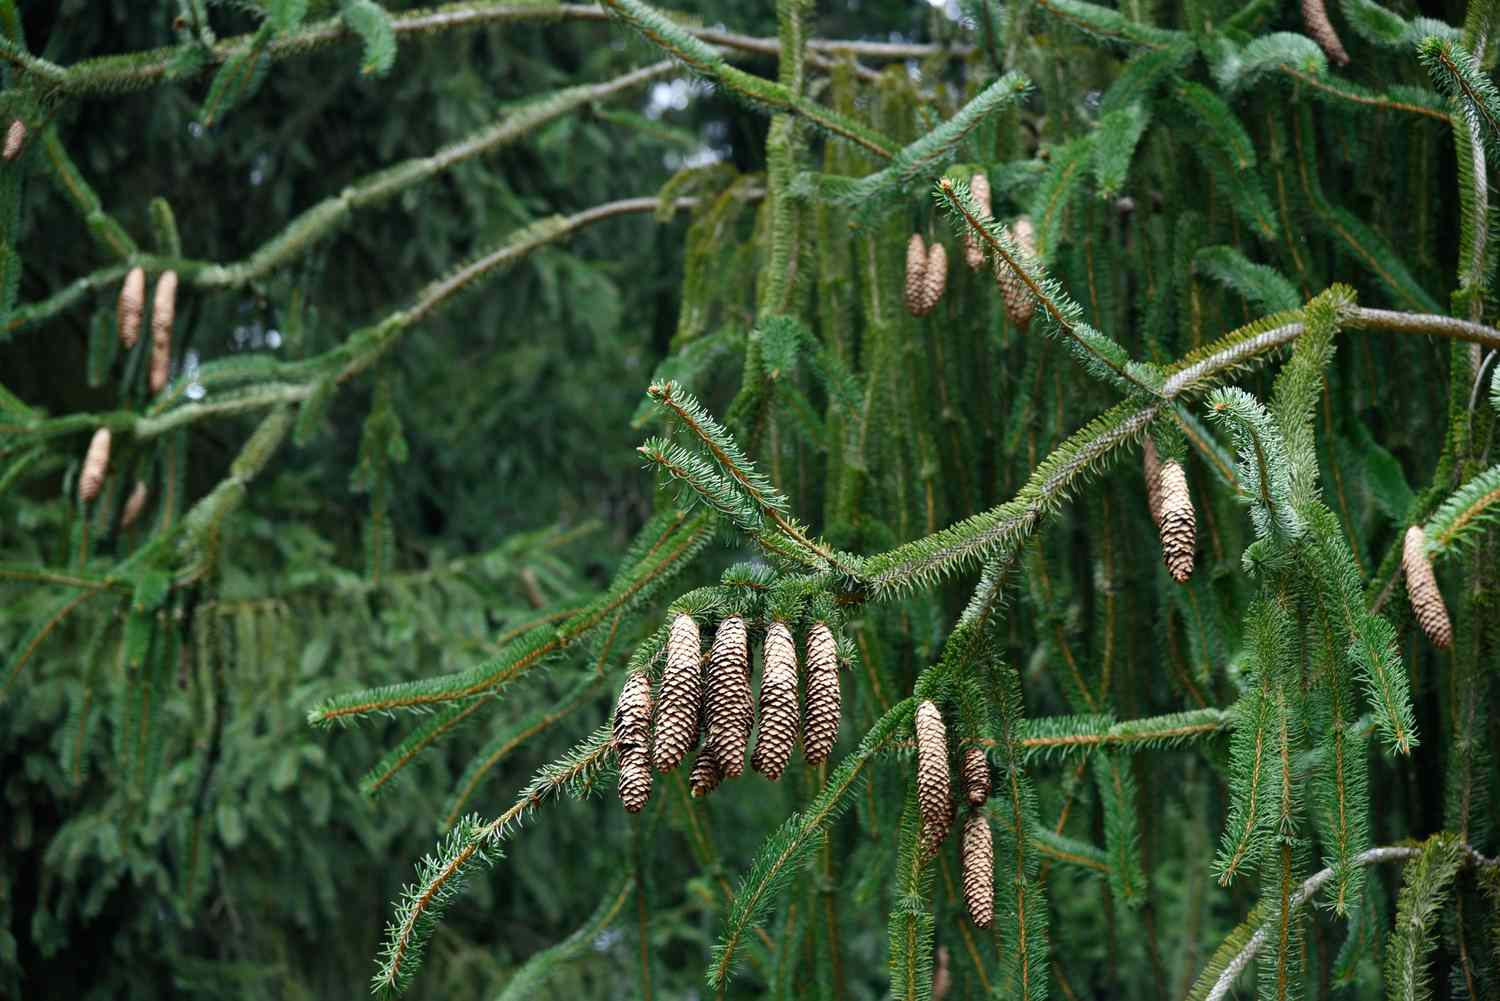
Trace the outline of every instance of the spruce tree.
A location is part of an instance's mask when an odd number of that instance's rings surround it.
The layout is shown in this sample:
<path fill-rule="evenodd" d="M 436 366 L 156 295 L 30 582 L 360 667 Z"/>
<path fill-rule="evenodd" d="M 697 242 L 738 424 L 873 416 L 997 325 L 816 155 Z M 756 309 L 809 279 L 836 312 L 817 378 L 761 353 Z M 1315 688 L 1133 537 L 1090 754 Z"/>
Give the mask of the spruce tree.
<path fill-rule="evenodd" d="M 23 846 L 54 868 L 0 902 L 0 986 L 21 989 L 26 955 L 62 952 L 123 881 L 169 887 L 173 976 L 192 983 L 211 901 L 268 891 L 235 875 L 251 823 L 313 935 L 353 915 L 338 837 L 405 850 L 435 822 L 442 832 L 390 907 L 371 987 L 399 995 L 455 966 L 437 929 L 524 910 L 529 885 L 569 871 L 565 938 L 508 953 L 507 997 L 548 992 L 622 933 L 638 991 L 708 990 L 718 996 L 1117 997 L 1494 996 L 1500 985 L 1500 869 L 1492 825 L 1500 589 L 1500 374 L 1488 157 L 1500 154 L 1499 3 L 1474 0 L 1443 19 L 1369 1 L 1160 4 L 977 0 L 921 15 L 922 41 L 858 41 L 861 14 L 791 0 L 722 29 L 638 0 L 587 6 L 469 0 L 423 11 L 367 0 L 170 5 L 175 36 L 133 25 L 123 55 L 77 47 L 60 27 L 34 48 L 15 0 L 0 0 L 5 160 L 0 167 L 0 359 L 0 446 L 3 517 L 0 713 Z M 247 114 L 262 145 L 314 90 L 297 63 L 342 52 L 338 70 L 375 94 L 359 124 L 388 129 L 403 87 L 434 108 L 444 46 L 464 37 L 577 31 L 616 75 L 579 82 L 532 59 L 537 91 L 483 124 L 413 123 L 433 143 L 302 201 L 283 183 L 271 226 L 136 173 L 130 185 L 79 166 L 103 106 L 155 109 L 216 142 Z M 569 420 L 600 424 L 595 486 L 634 483 L 607 566 L 569 524 L 495 537 L 478 526 Z M 578 116 L 633 134 L 636 193 L 560 210 L 511 199 L 509 227 L 464 213 L 507 177 L 476 162 L 522 143 L 563 171 Z M 558 403 L 511 396 L 491 414 L 463 391 L 463 350 L 434 351 L 476 323 L 521 324 L 505 301 L 542 274 L 538 310 L 607 346 L 505 344 L 500 367 L 549 349 Z M 622 298 L 643 311 L 650 279 L 606 281 L 562 249 L 604 226 L 617 242 L 586 244 L 622 276 L 653 266 L 631 243 L 680 217 L 680 274 L 656 371 L 620 371 Z M 680 134 L 609 102 L 668 79 L 724 102 L 727 121 L 769 121 L 727 157 L 645 169 Z M 307 497 L 336 472 L 359 496 L 355 517 L 326 517 Z M 442 448 L 468 420 L 499 431 L 487 463 Z M 52 227 L 64 211 L 97 260 L 58 257 Z M 478 483 L 449 511 L 421 477 Z M 28 830 L 52 800 L 70 816 L 33 847 Z M 307 144 L 283 172 L 341 171 Z M 117 919 L 123 952 L 141 947 L 150 926 Z M 241 957 L 262 970 L 276 950 L 251 946 Z M 593 854 L 549 850 L 546 831 Z"/>

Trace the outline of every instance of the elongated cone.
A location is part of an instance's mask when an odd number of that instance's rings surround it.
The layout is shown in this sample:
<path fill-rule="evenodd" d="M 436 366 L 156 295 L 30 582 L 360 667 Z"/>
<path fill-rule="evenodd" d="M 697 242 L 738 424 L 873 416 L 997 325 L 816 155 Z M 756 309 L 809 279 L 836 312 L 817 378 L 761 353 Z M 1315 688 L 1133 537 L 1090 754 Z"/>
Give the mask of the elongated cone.
<path fill-rule="evenodd" d="M 121 528 L 128 528 L 138 519 L 143 510 L 148 497 L 148 490 L 144 481 L 137 480 L 122 512 L 121 523 Z"/>
<path fill-rule="evenodd" d="M 806 760 L 813 765 L 826 760 L 838 738 L 841 710 L 841 702 L 836 641 L 829 626 L 821 622 L 814 625 L 808 634 L 807 643 L 806 722 L 804 734 L 804 751 Z"/>
<path fill-rule="evenodd" d="M 1431 564 L 1425 550 L 1426 539 L 1424 530 L 1418 526 L 1412 526 L 1407 530 L 1404 540 L 1402 560 L 1409 600 L 1414 614 L 1424 632 L 1436 647 L 1447 649 L 1452 643 L 1452 628 L 1442 595 L 1437 585 Z"/>
<path fill-rule="evenodd" d="M 24 122 L 19 119 L 13 119 L 7 129 L 3 149 L 3 160 L 12 161 L 18 157 L 25 143 L 27 132 Z"/>
<path fill-rule="evenodd" d="M 85 457 L 79 481 L 78 490 L 79 499 L 85 503 L 91 501 L 99 494 L 107 473 L 111 446 L 111 432 L 106 428 L 99 428 L 93 435 Z"/>
<path fill-rule="evenodd" d="M 936 949 L 932 982 L 931 1001 L 945 1001 L 952 987 L 952 980 L 950 966 L 950 954 L 947 947 L 941 945 Z"/>
<path fill-rule="evenodd" d="M 1145 441 L 1143 451 L 1143 470 L 1148 508 L 1154 523 L 1160 528 L 1161 520 L 1161 498 L 1160 477 L 1162 465 L 1153 440 L 1148 436 Z"/>
<path fill-rule="evenodd" d="M 698 741 L 701 697 L 701 649 L 698 626 L 691 615 L 679 614 L 673 619 L 668 639 L 666 665 L 664 670 L 656 722 L 653 764 L 658 771 L 667 772 L 677 767 Z"/>
<path fill-rule="evenodd" d="M 987 177 L 984 173 L 975 173 L 970 180 L 970 193 L 980 209 L 982 221 L 992 218 L 992 193 Z M 970 227 L 964 237 L 966 263 L 970 269 L 976 271 L 983 266 L 985 259 L 985 252 L 983 244 Z"/>
<path fill-rule="evenodd" d="M 985 751 L 979 747 L 969 747 L 964 750 L 962 762 L 962 779 L 964 792 L 967 800 L 973 806 L 982 807 L 989 798 L 991 791 L 991 779 L 989 766 Z"/>
<path fill-rule="evenodd" d="M 783 622 L 773 622 L 768 630 L 763 649 L 764 668 L 760 693 L 759 717 L 760 727 L 752 759 L 752 767 L 774 781 L 780 778 L 798 738 L 799 722 L 797 664 L 795 644 L 789 628 Z"/>
<path fill-rule="evenodd" d="M 906 307 L 913 316 L 923 315 L 922 305 L 924 300 L 928 253 L 921 235 L 913 233 L 908 243 L 906 258 L 904 297 Z"/>
<path fill-rule="evenodd" d="M 1339 37 L 1326 12 L 1324 0 L 1301 0 L 1301 12 L 1305 28 L 1331 61 L 1339 65 L 1347 65 L 1350 59 Z"/>
<path fill-rule="evenodd" d="M 145 273 L 141 267 L 134 267 L 127 274 L 122 283 L 117 303 L 117 320 L 119 336 L 122 346 L 127 350 L 133 348 L 137 342 L 141 326 L 145 297 Z"/>
<path fill-rule="evenodd" d="M 735 778 L 743 773 L 745 756 L 754 717 L 751 687 L 747 625 L 741 616 L 730 616 L 719 623 L 708 658 L 707 691 L 704 706 L 707 732 L 706 747 L 713 755 L 723 778 Z"/>
<path fill-rule="evenodd" d="M 626 810 L 633 813 L 641 811 L 651 793 L 652 777 L 648 755 L 651 708 L 651 695 L 649 677 L 644 671 L 636 671 L 628 677 L 621 691 L 615 712 L 613 730 L 615 750 L 619 764 L 619 796 Z"/>
<path fill-rule="evenodd" d="M 933 243 L 928 251 L 927 266 L 923 277 L 920 315 L 926 315 L 934 310 L 944 294 L 947 276 L 947 257 L 945 247 L 939 243 Z"/>
<path fill-rule="evenodd" d="M 923 700 L 916 709 L 915 722 L 917 761 L 917 794 L 923 841 L 929 851 L 934 851 L 949 833 L 953 816 L 945 725 L 937 707 L 931 700 Z"/>
<path fill-rule="evenodd" d="M 1035 304 L 1026 282 L 997 253 L 995 263 L 995 276 L 1003 298 L 1007 317 L 1011 324 L 1023 332 L 1027 330 L 1034 314 Z M 1028 259 L 1036 255 L 1034 227 L 1028 217 L 1021 216 L 1008 229 L 1008 234 L 1020 247 Z"/>
<path fill-rule="evenodd" d="M 1190 578 L 1194 568 L 1196 537 L 1196 519 L 1183 467 L 1173 459 L 1162 463 L 1158 479 L 1160 517 L 1158 525 L 1165 563 L 1175 581 L 1181 584 Z"/>
<path fill-rule="evenodd" d="M 152 393 L 159 393 L 166 385 L 170 370 L 171 348 L 178 279 L 175 271 L 168 270 L 159 277 L 154 293 L 152 323 L 152 352 L 149 376 L 150 389 Z"/>
<path fill-rule="evenodd" d="M 981 810 L 973 810 L 967 818 L 963 829 L 961 849 L 961 864 L 964 896 L 968 914 L 975 925 L 981 928 L 990 928 L 994 918 L 994 855 L 992 833 L 987 819 Z"/>
<path fill-rule="evenodd" d="M 690 776 L 690 786 L 691 794 L 695 799 L 706 796 L 717 788 L 723 777 L 716 759 L 707 746 L 698 750 Z"/>

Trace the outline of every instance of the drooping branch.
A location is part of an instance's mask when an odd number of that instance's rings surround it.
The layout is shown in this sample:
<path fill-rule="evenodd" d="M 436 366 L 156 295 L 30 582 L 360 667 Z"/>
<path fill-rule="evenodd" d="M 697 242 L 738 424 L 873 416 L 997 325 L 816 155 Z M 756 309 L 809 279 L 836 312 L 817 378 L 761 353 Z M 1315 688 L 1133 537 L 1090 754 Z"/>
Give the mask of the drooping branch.
<path fill-rule="evenodd" d="M 33 56 L 6 39 L 0 39 L 0 58 L 43 80 L 50 89 L 70 96 L 88 97 L 149 88 L 174 80 L 174 67 L 184 52 L 183 46 L 171 46 L 139 53 L 111 56 L 64 66 Z M 579 4 L 516 4 L 472 0 L 391 17 L 391 26 L 398 43 L 445 32 L 516 23 L 553 20 L 606 21 L 611 16 L 602 6 Z M 826 67 L 831 57 L 850 56 L 881 60 L 923 58 L 946 53 L 961 59 L 972 53 L 972 46 L 844 40 L 809 40 L 809 60 Z M 276 62 L 343 44 L 358 44 L 359 38 L 336 16 L 281 34 L 263 47 L 264 57 Z M 777 39 L 743 35 L 716 29 L 684 26 L 683 30 L 713 46 L 759 54 L 776 54 L 780 48 Z M 197 72 L 204 72 L 250 50 L 256 36 L 249 34 L 225 38 L 202 52 Z"/>

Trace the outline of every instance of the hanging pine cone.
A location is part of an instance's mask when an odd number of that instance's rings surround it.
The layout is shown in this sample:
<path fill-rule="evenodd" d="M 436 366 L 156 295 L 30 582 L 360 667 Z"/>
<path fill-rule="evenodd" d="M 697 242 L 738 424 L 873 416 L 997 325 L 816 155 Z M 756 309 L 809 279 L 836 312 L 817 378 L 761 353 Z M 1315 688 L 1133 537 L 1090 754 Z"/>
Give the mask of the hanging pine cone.
<path fill-rule="evenodd" d="M 1160 476 L 1162 465 L 1153 440 L 1149 436 L 1145 439 L 1143 451 L 1143 472 L 1145 481 L 1148 509 L 1155 525 L 1160 529 L 1161 519 L 1161 499 Z"/>
<path fill-rule="evenodd" d="M 150 389 L 152 393 L 160 392 L 166 385 L 170 370 L 172 333 L 175 314 L 175 305 L 178 280 L 175 271 L 168 270 L 159 277 L 154 294 L 152 322 L 152 352 L 149 376 Z"/>
<path fill-rule="evenodd" d="M 933 243 L 929 249 L 925 274 L 924 273 L 921 316 L 933 312 L 944 293 L 947 276 L 947 259 L 945 247 L 939 243 Z"/>
<path fill-rule="evenodd" d="M 648 755 L 651 708 L 651 695 L 649 677 L 643 670 L 630 674 L 622 688 L 615 712 L 613 730 L 615 752 L 619 765 L 619 796 L 626 810 L 633 813 L 641 811 L 650 794 L 652 778 Z"/>
<path fill-rule="evenodd" d="M 963 751 L 962 766 L 962 780 L 964 792 L 969 803 L 977 807 L 982 807 L 991 795 L 991 779 L 988 761 L 984 749 L 979 747 L 968 747 Z"/>
<path fill-rule="evenodd" d="M 1426 539 L 1425 532 L 1420 526 L 1411 526 L 1405 534 L 1402 561 L 1409 600 L 1414 614 L 1424 632 L 1435 646 L 1446 650 L 1452 643 L 1452 628 L 1442 595 L 1437 585 L 1431 564 L 1425 551 Z"/>
<path fill-rule="evenodd" d="M 996 281 L 1001 291 L 1007 317 L 1010 323 L 1023 333 L 1027 330 L 1034 314 L 1035 304 L 1028 285 L 997 253 L 994 264 Z M 1024 258 L 1031 259 L 1036 253 L 1034 228 L 1028 217 L 1021 216 L 1006 230 L 1009 236 L 1024 252 Z"/>
<path fill-rule="evenodd" d="M 916 709 L 915 722 L 917 761 L 917 798 L 921 817 L 922 839 L 928 850 L 933 851 L 946 837 L 951 826 L 953 814 L 950 792 L 950 780 L 945 726 L 937 706 L 931 700 L 923 700 Z"/>
<path fill-rule="evenodd" d="M 1349 64 L 1350 59 L 1339 37 L 1326 12 L 1324 0 L 1302 0 L 1301 5 L 1302 18 L 1307 32 L 1317 43 L 1331 61 L 1341 66 Z"/>
<path fill-rule="evenodd" d="M 707 746 L 698 750 L 690 776 L 690 786 L 691 794 L 695 799 L 706 796 L 717 788 L 723 777 L 715 756 Z"/>
<path fill-rule="evenodd" d="M 99 493 L 107 473 L 111 446 L 111 432 L 106 428 L 99 428 L 93 435 L 85 457 L 78 485 L 78 495 L 80 500 L 86 503 L 93 500 Z"/>
<path fill-rule="evenodd" d="M 763 650 L 764 667 L 760 695 L 759 717 L 760 727 L 752 759 L 752 767 L 774 781 L 780 778 L 798 737 L 799 716 L 797 692 L 798 687 L 796 650 L 791 632 L 784 622 L 773 622 L 767 632 Z"/>
<path fill-rule="evenodd" d="M 921 316 L 928 256 L 926 246 L 920 234 L 913 233 L 908 243 L 906 258 L 904 293 L 905 306 L 913 316 Z"/>
<path fill-rule="evenodd" d="M 811 765 L 826 761 L 837 739 L 840 725 L 841 703 L 836 642 L 831 630 L 825 623 L 819 622 L 812 627 L 807 638 L 807 668 L 806 719 L 804 742 L 805 758 Z"/>
<path fill-rule="evenodd" d="M 992 192 L 986 175 L 982 172 L 973 174 L 970 180 L 970 193 L 980 210 L 980 220 L 989 220 L 992 216 Z M 970 227 L 964 236 L 966 262 L 971 270 L 977 271 L 984 263 L 986 255 L 983 244 Z"/>
<path fill-rule="evenodd" d="M 128 350 L 134 347 L 138 339 L 143 314 L 145 290 L 145 273 L 141 267 L 134 267 L 127 274 L 122 283 L 117 303 L 117 321 L 120 341 L 123 347 Z"/>
<path fill-rule="evenodd" d="M 907 250 L 904 295 L 906 308 L 914 316 L 924 316 L 932 312 L 946 289 L 947 264 L 946 249 L 938 242 L 927 248 L 920 234 L 913 234 L 909 241 Z"/>
<path fill-rule="evenodd" d="M 139 517 L 143 510 L 148 497 L 148 491 L 145 482 L 138 479 L 123 509 L 120 525 L 122 529 L 130 527 Z"/>
<path fill-rule="evenodd" d="M 723 778 L 733 778 L 742 775 L 746 750 L 753 723 L 753 715 L 747 625 L 741 616 L 730 616 L 719 623 L 709 655 L 705 709 L 707 736 L 706 747 L 713 755 Z"/>
<path fill-rule="evenodd" d="M 1158 525 L 1165 563 L 1175 581 L 1181 584 L 1190 578 L 1194 569 L 1196 534 L 1195 515 L 1184 470 L 1174 459 L 1162 463 L 1157 479 L 1160 516 Z"/>
<path fill-rule="evenodd" d="M 691 615 L 678 614 L 673 620 L 670 630 L 656 723 L 653 762 L 657 771 L 666 772 L 676 768 L 698 740 L 701 696 L 701 649 L 698 626 Z"/>
<path fill-rule="evenodd" d="M 12 161 L 18 157 L 24 145 L 28 131 L 23 121 L 19 119 L 13 119 L 7 129 L 3 149 L 3 160 Z"/>
<path fill-rule="evenodd" d="M 987 819 L 981 811 L 973 810 L 967 818 L 962 832 L 961 863 L 964 896 L 968 914 L 975 925 L 981 928 L 990 928 L 994 917 L 994 855 L 992 833 Z"/>

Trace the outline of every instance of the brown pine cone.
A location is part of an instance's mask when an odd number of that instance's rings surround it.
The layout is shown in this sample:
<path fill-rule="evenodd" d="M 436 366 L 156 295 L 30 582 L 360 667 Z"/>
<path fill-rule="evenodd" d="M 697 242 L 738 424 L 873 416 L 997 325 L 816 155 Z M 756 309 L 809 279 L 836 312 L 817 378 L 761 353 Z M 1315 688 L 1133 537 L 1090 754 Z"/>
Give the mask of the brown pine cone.
<path fill-rule="evenodd" d="M 906 307 L 913 316 L 922 316 L 922 307 L 928 262 L 928 253 L 922 235 L 914 233 L 908 243 L 906 258 L 904 297 Z"/>
<path fill-rule="evenodd" d="M 123 280 L 117 303 L 117 321 L 119 336 L 122 346 L 127 350 L 133 348 L 137 342 L 142 321 L 145 291 L 145 275 L 142 267 L 134 267 L 127 274 Z"/>
<path fill-rule="evenodd" d="M 619 764 L 619 796 L 626 809 L 633 813 L 641 810 L 650 794 L 652 782 L 648 753 L 650 722 L 652 704 L 649 677 L 643 670 L 630 674 L 622 688 L 614 715 L 614 746 Z"/>
<path fill-rule="evenodd" d="M 1426 538 L 1424 529 L 1412 525 L 1405 534 L 1402 561 L 1408 596 L 1413 612 L 1424 632 L 1435 646 L 1446 650 L 1452 643 L 1452 628 L 1441 592 L 1437 585 L 1432 567 L 1425 550 Z"/>
<path fill-rule="evenodd" d="M 3 147 L 3 160 L 12 161 L 18 157 L 24 145 L 28 131 L 23 121 L 19 119 L 13 119 L 7 129 Z"/>
<path fill-rule="evenodd" d="M 618 795 L 625 809 L 631 813 L 640 813 L 650 796 L 653 780 L 651 768 L 645 754 L 641 753 L 638 757 L 620 761 Z"/>
<path fill-rule="evenodd" d="M 967 818 L 962 832 L 961 859 L 963 890 L 967 911 L 974 924 L 981 928 L 990 928 L 994 918 L 994 855 L 992 833 L 987 819 L 981 811 L 973 810 Z"/>
<path fill-rule="evenodd" d="M 1023 333 L 1027 330 L 1034 314 L 1035 304 L 1028 285 L 997 253 L 995 261 L 995 276 L 1003 298 L 1007 317 L 1011 324 Z M 1021 216 L 1008 229 L 1009 236 L 1024 252 L 1024 258 L 1031 259 L 1036 253 L 1034 228 L 1028 217 Z"/>
<path fill-rule="evenodd" d="M 982 807 L 991 795 L 991 776 L 986 754 L 982 747 L 968 747 L 963 751 L 962 766 L 962 780 L 964 792 L 969 803 L 977 807 Z"/>
<path fill-rule="evenodd" d="M 1158 479 L 1160 518 L 1158 525 L 1165 563 L 1175 581 L 1183 583 L 1191 577 L 1194 567 L 1196 535 L 1195 515 L 1184 470 L 1177 461 L 1169 460 L 1162 463 Z"/>
<path fill-rule="evenodd" d="M 143 510 L 148 497 L 148 490 L 144 481 L 138 480 L 135 485 L 128 499 L 123 510 L 120 524 L 122 528 L 129 528 L 139 517 Z"/>
<path fill-rule="evenodd" d="M 1148 509 L 1154 522 L 1159 528 L 1161 523 L 1161 499 L 1160 476 L 1162 465 L 1153 440 L 1148 436 L 1145 440 L 1143 450 L 1143 472 L 1145 481 Z"/>
<path fill-rule="evenodd" d="M 708 795 L 716 789 L 724 777 L 714 755 L 707 746 L 698 750 L 690 776 L 690 785 L 691 795 L 695 798 L 700 798 Z"/>
<path fill-rule="evenodd" d="M 698 627 L 692 616 L 679 613 L 673 620 L 670 630 L 658 708 L 653 753 L 653 763 L 657 771 L 666 772 L 678 766 L 698 740 L 701 696 L 701 647 Z"/>
<path fill-rule="evenodd" d="M 753 702 L 750 684 L 750 668 L 747 627 L 744 619 L 738 615 L 728 617 L 719 623 L 708 658 L 707 689 L 704 706 L 707 732 L 706 746 L 712 753 L 723 777 L 732 778 L 742 775 L 746 750 L 753 723 Z"/>
<path fill-rule="evenodd" d="M 111 447 L 111 433 L 109 429 L 100 427 L 94 434 L 86 453 L 78 485 L 78 495 L 80 500 L 86 503 L 93 500 L 99 494 L 107 473 Z"/>
<path fill-rule="evenodd" d="M 767 632 L 763 650 L 764 667 L 761 687 L 759 712 L 760 726 L 752 759 L 752 767 L 774 781 L 780 778 L 799 735 L 797 660 L 793 636 L 784 622 L 773 622 Z"/>
<path fill-rule="evenodd" d="M 149 374 L 149 385 L 152 393 L 160 392 L 166 385 L 170 371 L 171 347 L 178 279 L 175 271 L 168 270 L 159 277 L 154 294 L 152 321 L 152 353 Z"/>
<path fill-rule="evenodd" d="M 807 638 L 807 666 L 806 719 L 804 742 L 805 758 L 811 765 L 826 761 L 837 739 L 840 725 L 841 703 L 836 641 L 830 629 L 825 623 L 819 622 L 812 627 Z"/>
<path fill-rule="evenodd" d="M 934 851 L 949 833 L 953 816 L 945 725 L 937 707 L 931 700 L 923 700 L 916 709 L 915 722 L 917 761 L 917 798 L 921 817 L 922 839 L 928 851 Z"/>
<path fill-rule="evenodd" d="M 921 315 L 929 314 L 934 310 L 941 299 L 946 288 L 947 270 L 947 259 L 945 247 L 939 243 L 933 243 L 928 252 L 927 265 L 922 284 Z"/>
<path fill-rule="evenodd" d="M 980 210 L 980 220 L 989 220 L 992 216 L 992 193 L 987 177 L 983 172 L 973 174 L 970 180 L 970 193 Z M 964 238 L 966 261 L 970 269 L 976 271 L 983 266 L 985 259 L 985 250 L 980 238 L 975 235 L 971 226 L 965 233 Z"/>
<path fill-rule="evenodd" d="M 1338 35 L 1327 14 L 1323 0 L 1302 0 L 1301 5 L 1302 18 L 1307 32 L 1325 52 L 1329 59 L 1340 66 L 1347 65 L 1350 59 Z"/>

